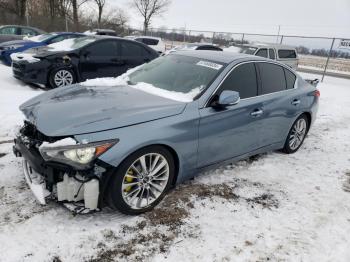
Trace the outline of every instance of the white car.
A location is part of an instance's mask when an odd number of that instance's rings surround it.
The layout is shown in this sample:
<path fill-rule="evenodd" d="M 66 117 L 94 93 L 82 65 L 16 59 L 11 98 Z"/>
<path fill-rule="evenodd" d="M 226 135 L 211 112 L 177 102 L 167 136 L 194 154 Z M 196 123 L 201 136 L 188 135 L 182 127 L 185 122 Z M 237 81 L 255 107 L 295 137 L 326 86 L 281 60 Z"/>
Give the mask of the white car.
<path fill-rule="evenodd" d="M 124 38 L 132 39 L 134 40 L 145 44 L 157 51 L 159 53 L 164 53 L 166 49 L 165 43 L 164 43 L 162 39 L 158 37 L 142 36 L 127 36 Z"/>
<path fill-rule="evenodd" d="M 228 47 L 223 51 L 229 51 L 234 52 L 254 55 L 263 57 L 271 59 L 283 63 L 292 68 L 296 70 L 298 65 L 298 55 L 295 47 L 285 45 L 275 44 L 256 43 L 254 44 L 247 44 Z"/>

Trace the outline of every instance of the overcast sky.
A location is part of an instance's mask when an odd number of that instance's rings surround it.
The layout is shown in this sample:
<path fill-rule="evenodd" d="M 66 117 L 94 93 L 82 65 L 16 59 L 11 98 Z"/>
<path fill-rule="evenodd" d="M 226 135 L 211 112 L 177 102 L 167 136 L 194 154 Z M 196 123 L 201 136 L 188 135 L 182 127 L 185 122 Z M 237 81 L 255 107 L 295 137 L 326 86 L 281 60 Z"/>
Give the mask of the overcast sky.
<path fill-rule="evenodd" d="M 161 17 L 153 20 L 152 26 L 157 27 L 166 26 L 168 29 L 186 27 L 187 29 L 198 30 L 258 33 L 277 34 L 278 29 L 278 25 L 281 25 L 281 34 L 304 35 L 350 37 L 350 0 L 292 0 L 288 1 L 278 0 L 178 0 L 173 0 L 168 12 Z M 109 0 L 124 9 L 128 12 L 130 19 L 130 24 L 135 27 L 142 28 L 142 21 L 136 12 L 130 9 L 130 3 L 133 0 Z"/>

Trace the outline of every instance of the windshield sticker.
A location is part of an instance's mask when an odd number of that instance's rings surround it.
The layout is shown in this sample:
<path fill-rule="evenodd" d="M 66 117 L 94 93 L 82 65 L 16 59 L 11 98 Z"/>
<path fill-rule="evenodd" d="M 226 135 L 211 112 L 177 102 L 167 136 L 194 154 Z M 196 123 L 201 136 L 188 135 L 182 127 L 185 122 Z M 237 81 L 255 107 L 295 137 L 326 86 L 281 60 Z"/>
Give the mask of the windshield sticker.
<path fill-rule="evenodd" d="M 215 63 L 207 61 L 199 61 L 196 65 L 207 67 L 212 69 L 219 70 L 222 68 L 222 65 Z"/>

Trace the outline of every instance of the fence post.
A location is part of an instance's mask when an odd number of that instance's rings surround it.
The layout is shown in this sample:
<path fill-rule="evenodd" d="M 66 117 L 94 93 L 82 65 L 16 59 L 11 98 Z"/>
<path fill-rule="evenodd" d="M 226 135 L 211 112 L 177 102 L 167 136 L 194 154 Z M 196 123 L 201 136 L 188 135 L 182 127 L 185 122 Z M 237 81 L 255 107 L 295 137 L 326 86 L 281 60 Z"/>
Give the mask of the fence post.
<path fill-rule="evenodd" d="M 212 40 L 212 44 L 214 44 L 215 32 L 213 32 Z"/>
<path fill-rule="evenodd" d="M 284 43 L 283 42 L 284 36 L 282 34 L 280 44 Z"/>
<path fill-rule="evenodd" d="M 322 78 L 321 82 L 323 82 L 326 72 L 329 62 L 331 54 L 332 53 L 335 40 L 335 38 L 333 38 L 330 50 L 329 51 L 326 63 L 322 77 Z"/>
<path fill-rule="evenodd" d="M 241 44 L 243 45 L 244 44 L 244 40 L 245 34 L 243 32 L 242 37 Z"/>

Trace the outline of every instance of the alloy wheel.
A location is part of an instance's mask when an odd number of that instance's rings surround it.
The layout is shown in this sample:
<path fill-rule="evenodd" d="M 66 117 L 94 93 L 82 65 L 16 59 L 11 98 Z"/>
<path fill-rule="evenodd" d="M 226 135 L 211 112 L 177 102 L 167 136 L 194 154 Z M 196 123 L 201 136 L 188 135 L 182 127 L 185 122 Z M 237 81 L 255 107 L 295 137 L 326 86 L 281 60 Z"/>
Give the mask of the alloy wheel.
<path fill-rule="evenodd" d="M 305 119 L 304 118 L 300 118 L 294 125 L 291 132 L 289 139 L 289 146 L 292 150 L 296 150 L 302 143 L 305 137 L 307 130 L 307 124 Z"/>
<path fill-rule="evenodd" d="M 170 171 L 169 164 L 165 157 L 158 153 L 148 153 L 138 158 L 128 169 L 124 176 L 121 191 L 124 201 L 133 209 L 142 209 L 149 206 L 160 197 L 166 188 L 169 178 Z"/>
<path fill-rule="evenodd" d="M 72 73 L 70 71 L 62 69 L 62 70 L 57 71 L 54 77 L 54 82 L 57 87 L 65 86 L 73 84 L 73 78 L 74 80 Z"/>

